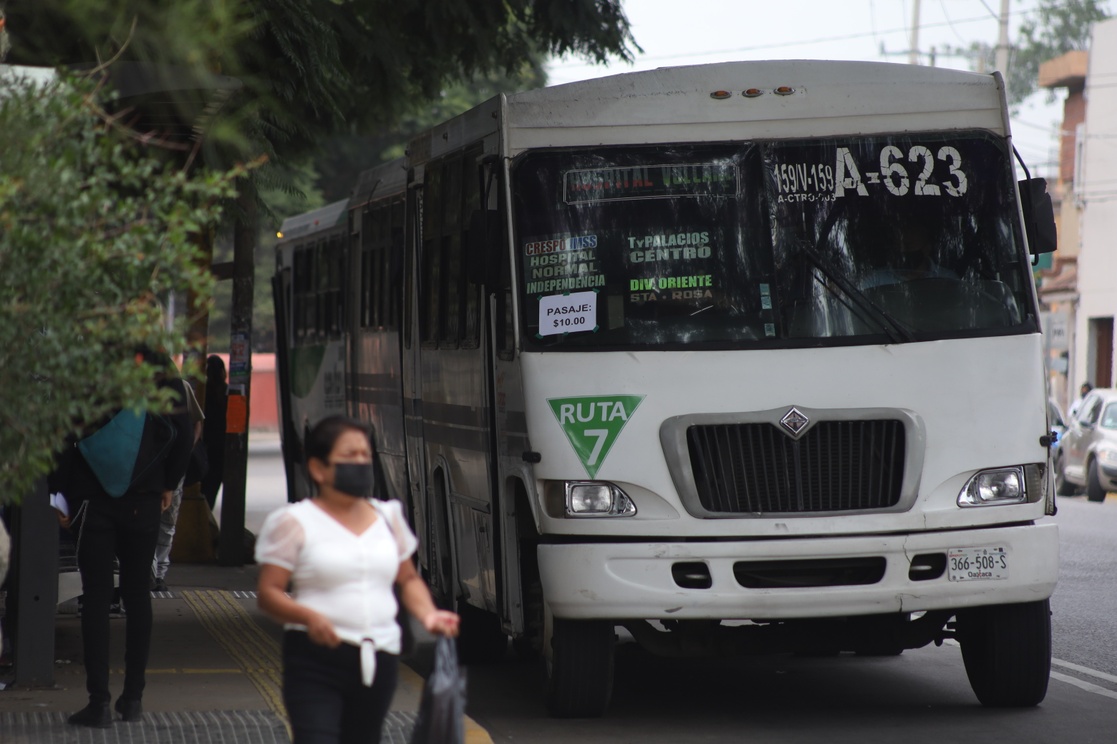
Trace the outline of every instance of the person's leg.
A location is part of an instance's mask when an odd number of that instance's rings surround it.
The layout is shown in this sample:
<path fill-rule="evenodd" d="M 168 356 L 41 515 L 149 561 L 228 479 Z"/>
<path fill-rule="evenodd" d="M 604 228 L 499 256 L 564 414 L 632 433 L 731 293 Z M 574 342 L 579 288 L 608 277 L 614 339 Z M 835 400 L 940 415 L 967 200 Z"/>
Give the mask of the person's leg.
<path fill-rule="evenodd" d="M 164 590 L 165 579 L 170 563 L 170 556 L 177 523 L 177 519 L 183 496 L 183 487 L 181 483 L 179 487 L 174 491 L 171 506 L 160 514 L 158 537 L 151 571 L 155 582 L 152 588 L 160 591 Z"/>
<path fill-rule="evenodd" d="M 145 674 L 149 654 L 152 625 L 152 612 L 149 576 L 157 538 L 161 503 L 157 494 L 148 494 L 134 498 L 130 495 L 117 504 L 120 535 L 116 544 L 120 567 L 120 593 L 126 614 L 125 653 L 125 678 L 122 699 L 129 701 L 140 701 L 145 685 Z"/>
<path fill-rule="evenodd" d="M 376 655 L 376 670 L 372 687 L 364 687 L 359 675 L 359 660 L 357 674 L 348 680 L 347 689 L 349 693 L 342 713 L 341 734 L 340 744 L 379 744 L 382 735 L 383 723 L 389 709 L 398 681 L 398 656 L 379 651 Z"/>
<path fill-rule="evenodd" d="M 111 697 L 109 687 L 109 613 L 114 591 L 114 561 L 117 535 L 116 528 L 107 504 L 100 499 L 87 502 L 79 532 L 77 556 L 82 583 L 81 626 L 86 685 L 91 702 L 107 704 Z"/>
<path fill-rule="evenodd" d="M 350 648 L 344 644 L 338 649 L 330 649 L 313 643 L 304 631 L 286 631 L 283 642 L 283 697 L 292 731 L 292 744 L 338 744 L 340 740 L 344 687 L 345 648 Z"/>

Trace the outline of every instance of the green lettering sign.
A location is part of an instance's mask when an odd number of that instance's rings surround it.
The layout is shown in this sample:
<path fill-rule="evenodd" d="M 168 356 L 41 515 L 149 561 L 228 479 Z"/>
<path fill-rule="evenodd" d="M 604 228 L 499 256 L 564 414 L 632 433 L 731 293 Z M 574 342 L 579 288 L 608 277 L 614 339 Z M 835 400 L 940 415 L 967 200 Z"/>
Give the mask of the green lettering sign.
<path fill-rule="evenodd" d="M 548 403 L 590 478 L 594 478 L 622 429 L 645 397 L 640 394 L 547 399 Z"/>

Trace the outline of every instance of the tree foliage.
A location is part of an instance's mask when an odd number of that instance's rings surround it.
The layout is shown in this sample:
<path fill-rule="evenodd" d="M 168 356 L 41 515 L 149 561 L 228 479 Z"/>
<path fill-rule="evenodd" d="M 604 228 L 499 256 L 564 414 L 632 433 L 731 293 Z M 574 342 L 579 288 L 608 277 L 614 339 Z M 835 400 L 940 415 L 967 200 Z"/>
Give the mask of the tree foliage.
<path fill-rule="evenodd" d="M 615 55 L 630 60 L 635 46 L 620 0 L 223 0 L 175 0 L 9 0 L 8 26 L 12 39 L 11 61 L 27 64 L 60 64 L 119 58 L 236 77 L 246 86 L 232 110 L 244 140 L 236 144 L 257 148 L 286 160 L 315 149 L 323 137 L 345 127 L 364 132 L 390 125 L 422 100 L 434 100 L 447 85 L 494 71 L 513 72 L 538 53 L 576 54 L 602 62 Z"/>
<path fill-rule="evenodd" d="M 219 172 L 237 161 L 264 155 L 280 166 L 298 163 L 339 130 L 367 133 L 387 129 L 454 84 L 480 74 L 518 70 L 535 53 L 576 54 L 600 61 L 616 56 L 630 60 L 635 46 L 619 0 L 106 0 L 6 0 L 6 28 L 11 45 L 7 63 L 58 67 L 104 65 L 112 72 L 117 61 L 140 62 L 167 79 L 153 86 L 184 111 L 180 120 L 193 123 L 199 98 L 178 87 L 184 75 L 203 84 L 217 74 L 237 79 L 243 85 L 206 129 L 204 166 Z M 197 292 L 205 304 L 213 285 L 192 238 L 220 218 L 219 199 L 234 196 L 231 175 L 190 175 L 142 152 L 108 129 L 89 92 L 61 86 L 50 93 L 15 92 L 0 109 L 0 330 L 0 500 L 19 496 L 50 467 L 51 455 L 67 435 L 119 405 L 153 406 L 149 370 L 137 369 L 128 350 L 141 343 L 181 351 L 183 330 L 159 331 L 160 301 L 170 288 Z"/>
<path fill-rule="evenodd" d="M 1017 105 L 1037 90 L 1039 65 L 1070 51 L 1088 49 L 1092 24 L 1109 16 L 1106 2 L 1097 0 L 1041 0 L 1033 13 L 1021 24 L 1010 67 L 1009 86 L 1010 104 Z"/>
<path fill-rule="evenodd" d="M 200 264 L 196 238 L 220 219 L 222 201 L 231 197 L 238 170 L 220 174 L 189 175 L 139 147 L 102 112 L 90 84 L 73 80 L 44 86 L 16 85 L 0 93 L 0 150 L 4 155 L 0 178 L 0 454 L 0 502 L 23 496 L 51 467 L 53 456 L 68 436 L 120 406 L 158 410 L 168 404 L 156 394 L 150 367 L 136 363 L 135 350 L 143 345 L 177 354 L 184 350 L 184 329 L 166 326 L 163 307 L 169 292 L 193 290 L 204 301 L 212 292 L 212 274 Z"/>

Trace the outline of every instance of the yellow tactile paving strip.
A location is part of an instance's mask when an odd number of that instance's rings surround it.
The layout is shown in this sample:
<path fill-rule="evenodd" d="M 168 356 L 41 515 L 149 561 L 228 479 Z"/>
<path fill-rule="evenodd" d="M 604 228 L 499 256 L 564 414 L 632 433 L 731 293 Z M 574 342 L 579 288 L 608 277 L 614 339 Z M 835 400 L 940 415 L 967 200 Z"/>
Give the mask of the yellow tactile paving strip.
<path fill-rule="evenodd" d="M 281 645 L 259 626 L 231 592 L 218 590 L 190 590 L 180 593 L 203 626 L 247 675 L 273 712 L 286 722 L 286 714 L 282 699 Z M 491 735 L 467 715 L 465 722 L 465 744 L 492 744 Z M 421 689 L 423 681 L 410 667 L 400 664 L 400 676 L 417 689 Z M 183 673 L 236 673 L 236 670 L 204 670 L 190 669 Z"/>
<path fill-rule="evenodd" d="M 191 608 L 202 625 L 241 668 L 260 693 L 271 710 L 282 719 L 286 721 L 286 714 L 282 699 L 281 649 L 279 643 L 258 626 L 251 616 L 229 592 L 217 590 L 192 590 L 182 592 L 181 596 Z"/>

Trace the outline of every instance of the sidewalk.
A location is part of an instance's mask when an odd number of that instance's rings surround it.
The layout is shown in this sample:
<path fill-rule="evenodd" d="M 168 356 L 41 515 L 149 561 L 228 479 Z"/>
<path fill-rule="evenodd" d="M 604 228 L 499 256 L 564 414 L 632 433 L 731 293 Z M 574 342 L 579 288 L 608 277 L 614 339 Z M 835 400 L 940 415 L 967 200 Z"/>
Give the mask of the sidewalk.
<path fill-rule="evenodd" d="M 109 730 L 68 726 L 65 718 L 87 703 L 81 659 L 80 623 L 74 602 L 60 604 L 56 625 L 55 686 L 49 689 L 8 688 L 0 691 L 0 741 L 4 744 L 66 744 L 132 741 L 191 744 L 198 742 L 236 742 L 240 744 L 283 744 L 290 741 L 281 698 L 280 627 L 257 610 L 255 597 L 256 566 L 230 567 L 208 565 L 172 565 L 168 578 L 171 591 L 153 594 L 154 625 L 142 722 L 116 722 Z M 429 669 L 430 641 L 421 637 L 418 650 L 400 666 L 400 683 L 381 740 L 387 744 L 406 744 L 413 726 L 424 679 L 411 668 Z M 123 673 L 124 618 L 112 620 L 112 689 L 115 697 L 121 690 Z M 466 738 L 467 744 L 492 744 L 488 734 L 467 717 Z"/>

